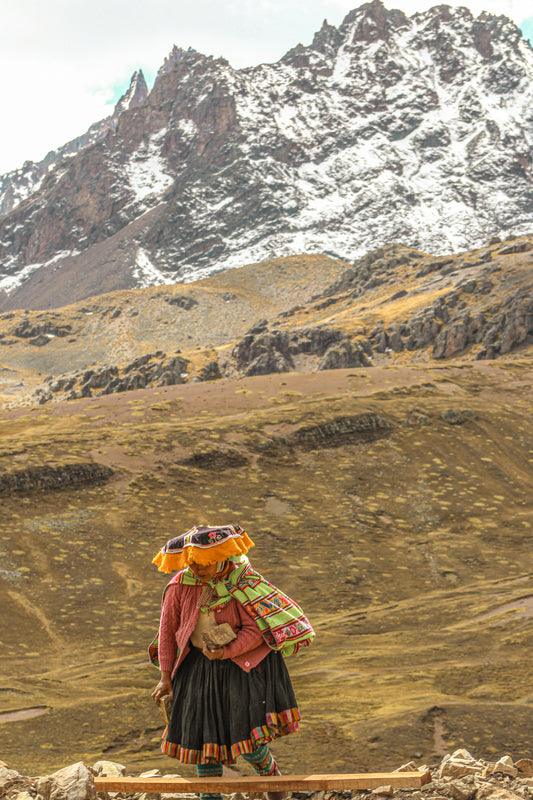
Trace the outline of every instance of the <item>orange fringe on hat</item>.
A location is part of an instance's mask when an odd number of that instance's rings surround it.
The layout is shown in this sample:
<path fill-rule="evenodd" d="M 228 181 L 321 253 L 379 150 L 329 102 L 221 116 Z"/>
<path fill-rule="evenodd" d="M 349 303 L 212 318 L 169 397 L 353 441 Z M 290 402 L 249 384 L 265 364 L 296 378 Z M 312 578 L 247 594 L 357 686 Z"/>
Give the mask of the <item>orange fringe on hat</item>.
<path fill-rule="evenodd" d="M 229 525 L 218 528 L 194 528 L 183 536 L 169 541 L 164 546 L 152 560 L 158 567 L 159 571 L 167 573 L 184 569 L 191 563 L 206 565 L 224 561 L 232 556 L 239 556 L 247 553 L 254 543 L 243 529 L 236 525 Z M 199 538 L 205 539 L 204 530 L 206 535 L 211 531 L 218 532 L 218 536 L 223 535 L 223 540 L 211 543 L 200 543 Z M 221 532 L 226 532 L 225 536 Z"/>

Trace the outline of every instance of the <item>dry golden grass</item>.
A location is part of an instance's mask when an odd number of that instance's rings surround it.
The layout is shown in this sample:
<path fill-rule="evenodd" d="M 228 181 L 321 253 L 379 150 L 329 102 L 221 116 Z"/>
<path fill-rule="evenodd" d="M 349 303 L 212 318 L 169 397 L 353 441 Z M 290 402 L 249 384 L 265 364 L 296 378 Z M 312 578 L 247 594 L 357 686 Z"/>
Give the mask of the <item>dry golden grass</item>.
<path fill-rule="evenodd" d="M 0 752 L 11 767 L 32 773 L 45 772 L 73 760 L 112 757 L 134 770 L 158 766 L 169 772 L 173 765 L 157 752 L 161 726 L 149 694 L 157 673 L 146 662 L 146 647 L 155 632 L 164 578 L 151 566 L 151 558 L 167 538 L 197 522 L 239 521 L 257 542 L 251 556 L 257 568 L 303 604 L 319 633 L 312 649 L 288 661 L 304 717 L 301 733 L 273 745 L 284 770 L 322 771 L 390 768 L 418 753 L 428 761 L 443 747 L 469 746 L 480 756 L 504 752 L 527 754 L 531 696 L 529 661 L 533 632 L 531 616 L 533 425 L 531 418 L 532 361 L 378 368 L 272 376 L 169 387 L 8 412 L 0 420 L 0 473 L 27 466 L 93 459 L 114 468 L 115 476 L 106 484 L 52 492 L 2 496 L 0 521 L 1 595 L 3 660 L 0 669 L 0 712 L 45 705 L 51 710 L 40 717 L 0 724 Z M 335 447 L 261 449 L 264 441 L 340 417 L 370 412 L 385 416 L 394 426 L 389 436 L 370 442 L 351 441 Z M 244 465 L 235 468 L 186 466 L 184 462 L 196 451 L 223 455 L 229 447 L 239 451 Z M 463 425 L 452 426 L 440 418 L 448 408 L 469 413 Z M 423 413 L 431 424 L 419 424 Z"/>

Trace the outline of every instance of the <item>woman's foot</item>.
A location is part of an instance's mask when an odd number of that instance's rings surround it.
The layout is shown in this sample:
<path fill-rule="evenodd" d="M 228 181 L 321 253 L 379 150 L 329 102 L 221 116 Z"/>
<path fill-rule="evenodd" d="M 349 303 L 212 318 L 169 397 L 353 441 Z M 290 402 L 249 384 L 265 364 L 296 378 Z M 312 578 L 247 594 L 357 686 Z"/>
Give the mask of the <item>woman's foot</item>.
<path fill-rule="evenodd" d="M 285 800 L 289 795 L 289 793 L 285 791 L 274 791 L 270 792 L 266 792 L 265 795 L 266 800 Z M 276 765 L 272 775 L 281 776 L 281 773 L 276 763 Z"/>

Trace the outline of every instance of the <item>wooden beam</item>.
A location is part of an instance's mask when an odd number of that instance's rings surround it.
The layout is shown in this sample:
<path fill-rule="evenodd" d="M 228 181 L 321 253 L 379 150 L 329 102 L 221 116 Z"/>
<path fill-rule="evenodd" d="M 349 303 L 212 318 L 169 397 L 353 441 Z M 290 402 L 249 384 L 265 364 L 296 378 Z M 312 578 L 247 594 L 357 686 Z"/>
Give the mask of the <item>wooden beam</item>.
<path fill-rule="evenodd" d="M 247 793 L 273 791 L 311 791 L 352 789 L 357 790 L 371 790 L 387 784 L 395 788 L 418 788 L 431 781 L 431 772 L 413 771 L 411 772 L 339 774 L 288 775 L 264 777 L 259 776 L 196 778 L 189 779 L 178 777 L 95 777 L 96 792 L 116 792 L 179 793 L 218 792 L 227 793 L 242 792 Z"/>

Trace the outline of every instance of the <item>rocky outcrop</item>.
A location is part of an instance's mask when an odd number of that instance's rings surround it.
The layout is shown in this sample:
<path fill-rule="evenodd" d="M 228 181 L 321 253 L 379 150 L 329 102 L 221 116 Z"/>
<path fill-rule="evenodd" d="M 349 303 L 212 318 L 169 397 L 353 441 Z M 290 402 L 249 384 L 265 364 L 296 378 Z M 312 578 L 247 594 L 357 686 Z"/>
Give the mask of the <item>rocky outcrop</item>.
<path fill-rule="evenodd" d="M 393 429 L 392 423 L 380 415 L 372 412 L 368 413 L 334 418 L 325 423 L 309 426 L 304 426 L 284 436 L 270 438 L 260 444 L 259 448 L 264 452 L 287 447 L 299 447 L 305 449 L 313 449 L 325 447 L 333 447 L 361 442 L 372 441 L 390 435 Z"/>
<path fill-rule="evenodd" d="M 356 260 L 351 268 L 343 272 L 338 280 L 324 293 L 324 297 L 330 297 L 336 294 L 347 294 L 353 297 L 359 297 L 367 291 L 380 285 L 387 284 L 395 285 L 398 281 L 401 267 L 422 261 L 421 253 L 404 246 L 396 244 L 391 244 L 384 247 L 373 249 L 362 257 Z M 427 262 L 446 263 L 441 259 L 431 259 L 423 259 Z"/>
<path fill-rule="evenodd" d="M 265 374 L 287 372 L 295 368 L 289 348 L 289 334 L 284 331 L 261 331 L 256 333 L 250 331 L 234 348 L 232 354 L 236 361 L 237 370 L 245 375 L 261 375 Z"/>
<path fill-rule="evenodd" d="M 174 305 L 184 310 L 189 310 L 193 308 L 199 304 L 192 296 L 188 295 L 172 295 L 165 298 L 166 302 L 170 305 Z"/>
<path fill-rule="evenodd" d="M 442 412 L 440 416 L 442 420 L 450 425 L 462 425 L 468 420 L 476 420 L 476 414 L 470 410 L 459 410 L 450 408 Z"/>
<path fill-rule="evenodd" d="M 94 462 L 79 462 L 54 466 L 46 464 L 8 472 L 0 474 L 0 495 L 10 493 L 25 493 L 39 491 L 46 491 L 87 484 L 95 484 L 105 482 L 113 475 L 113 471 L 110 467 Z"/>
<path fill-rule="evenodd" d="M 181 463 L 186 466 L 190 466 L 208 470 L 212 469 L 216 470 L 236 468 L 244 466 L 249 463 L 249 458 L 240 450 L 236 448 L 226 446 L 215 448 L 199 449 L 194 451 L 191 456 L 183 460 Z"/>
<path fill-rule="evenodd" d="M 376 352 L 429 349 L 433 358 L 438 359 L 452 358 L 468 351 L 475 345 L 482 345 L 475 355 L 478 359 L 493 358 L 510 352 L 521 345 L 533 342 L 533 291 L 524 287 L 502 301 L 498 300 L 491 305 L 479 310 L 461 307 L 458 303 L 458 291 L 440 299 L 406 322 L 392 324 L 386 327 L 378 326 L 371 332 L 369 338 Z M 475 290 L 465 283 L 461 290 L 471 293 Z"/>
<path fill-rule="evenodd" d="M 533 293 L 526 290 L 518 290 L 514 295 L 503 302 L 501 307 L 501 311 L 492 317 L 487 319 L 483 328 L 482 342 L 483 346 L 477 355 L 478 359 L 493 358 L 510 352 L 520 345 L 533 341 Z"/>
<path fill-rule="evenodd" d="M 145 354 L 120 367 L 114 365 L 67 374 L 57 377 L 49 376 L 45 381 L 44 386 L 37 389 L 35 395 L 40 405 L 54 399 L 73 399 L 112 394 L 155 386 L 175 385 L 185 382 L 189 361 L 180 355 L 168 356 L 160 350 L 153 354 Z M 205 380 L 214 379 L 215 367 L 207 369 Z"/>
<path fill-rule="evenodd" d="M 459 258 L 437 259 L 431 258 L 421 259 L 415 277 L 423 277 L 437 273 L 443 277 L 452 272 L 459 276 L 452 289 L 440 294 L 434 301 L 411 316 L 388 324 L 379 323 L 367 334 L 373 350 L 379 354 L 406 351 L 427 350 L 436 360 L 452 358 L 472 351 L 476 359 L 497 358 L 533 341 L 533 288 L 526 264 L 518 273 L 501 276 L 502 268 L 498 262 L 492 263 L 494 256 L 491 250 L 478 252 L 478 261 L 464 260 Z M 529 236 L 493 250 L 497 255 L 526 252 L 533 248 L 533 241 Z M 347 288 L 359 290 L 355 277 L 360 274 L 360 266 L 343 286 Z M 407 292 L 401 290 L 389 297 L 388 302 L 407 296 Z M 460 280 L 461 270 L 468 270 L 469 276 Z M 389 269 L 389 276 L 394 274 L 394 269 Z"/>
<path fill-rule="evenodd" d="M 11 328 L 5 333 L 0 335 L 0 346 L 16 344 L 18 340 L 22 340 L 32 345 L 41 347 L 49 343 L 55 338 L 64 338 L 73 334 L 73 325 L 60 320 L 59 314 L 48 313 L 36 316 L 31 322 L 28 316 L 24 316 Z M 8 315 L 4 315 L 2 319 L 9 319 Z"/>
<path fill-rule="evenodd" d="M 57 324 L 52 320 L 48 320 L 41 324 L 36 324 L 32 325 L 27 319 L 21 321 L 19 325 L 12 329 L 10 334 L 19 338 L 28 339 L 44 335 L 51 337 L 64 337 L 72 333 L 72 326 L 67 324 Z"/>
<path fill-rule="evenodd" d="M 238 372 L 244 375 L 257 375 L 286 372 L 296 369 L 295 357 L 302 355 L 315 358 L 313 366 L 319 370 L 368 366 L 372 363 L 368 359 L 371 349 L 367 343 L 354 343 L 344 331 L 326 326 L 320 326 L 288 330 L 266 330 L 266 323 L 250 330 L 234 348 L 232 352 Z"/>
<path fill-rule="evenodd" d="M 398 286 L 400 268 L 410 265 L 422 277 L 436 273 L 446 274 L 448 268 L 458 273 L 463 268 L 482 267 L 477 276 L 458 280 L 454 287 L 414 314 L 386 325 L 380 323 L 355 340 L 341 329 L 324 325 L 302 328 L 269 329 L 266 320 L 250 330 L 232 351 L 237 372 L 243 375 L 278 373 L 301 369 L 333 369 L 372 366 L 372 355 L 406 351 L 427 351 L 437 360 L 456 357 L 474 349 L 473 357 L 478 359 L 499 357 L 533 341 L 533 287 L 523 274 L 526 285 L 516 288 L 508 278 L 504 294 L 491 276 L 491 270 L 502 268 L 490 266 L 491 253 L 481 254 L 478 262 L 471 261 L 461 264 L 460 259 L 441 259 L 416 257 L 405 248 L 395 247 L 375 251 L 359 261 L 348 271 L 323 295 L 328 299 L 315 302 L 314 310 L 359 297 L 381 285 Z M 408 296 L 406 289 L 397 289 L 382 301 L 382 305 L 391 304 Z M 304 367 L 297 359 L 303 355 L 309 359 Z M 292 312 L 285 312 L 282 317 L 289 318 Z"/>
<path fill-rule="evenodd" d="M 199 369 L 197 377 L 197 380 L 202 382 L 216 380 L 220 379 L 222 375 L 218 361 L 214 360 L 209 362 Z"/>

